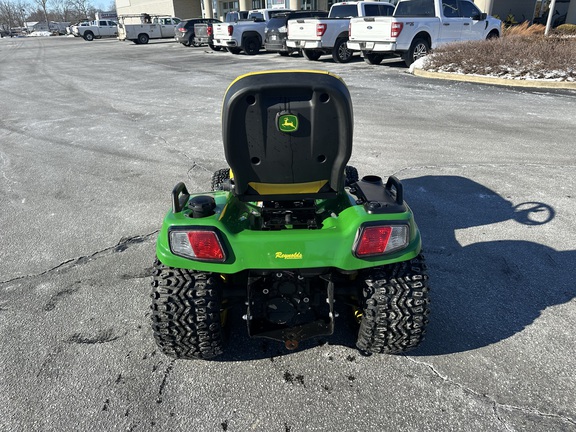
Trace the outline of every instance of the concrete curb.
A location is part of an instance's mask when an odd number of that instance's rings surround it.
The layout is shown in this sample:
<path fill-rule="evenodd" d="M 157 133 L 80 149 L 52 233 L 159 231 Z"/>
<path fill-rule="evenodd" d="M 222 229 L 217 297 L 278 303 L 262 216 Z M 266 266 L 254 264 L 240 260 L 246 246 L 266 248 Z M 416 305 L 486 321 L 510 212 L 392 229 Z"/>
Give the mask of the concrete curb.
<path fill-rule="evenodd" d="M 423 70 L 415 67 L 412 73 L 416 76 L 428 78 L 470 82 L 477 83 L 507 86 L 534 88 L 568 89 L 572 90 L 576 90 L 576 82 L 564 82 L 541 80 L 517 80 L 483 76 L 441 72 L 434 72 Z"/>

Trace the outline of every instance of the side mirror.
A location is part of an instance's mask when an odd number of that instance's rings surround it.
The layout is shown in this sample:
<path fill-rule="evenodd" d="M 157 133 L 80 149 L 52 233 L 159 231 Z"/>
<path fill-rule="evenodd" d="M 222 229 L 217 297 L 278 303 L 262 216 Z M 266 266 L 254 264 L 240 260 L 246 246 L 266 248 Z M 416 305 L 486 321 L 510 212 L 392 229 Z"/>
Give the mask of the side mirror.
<path fill-rule="evenodd" d="M 477 19 L 479 21 L 483 21 L 487 19 L 487 13 L 482 13 L 478 16 L 475 16 L 474 19 Z"/>

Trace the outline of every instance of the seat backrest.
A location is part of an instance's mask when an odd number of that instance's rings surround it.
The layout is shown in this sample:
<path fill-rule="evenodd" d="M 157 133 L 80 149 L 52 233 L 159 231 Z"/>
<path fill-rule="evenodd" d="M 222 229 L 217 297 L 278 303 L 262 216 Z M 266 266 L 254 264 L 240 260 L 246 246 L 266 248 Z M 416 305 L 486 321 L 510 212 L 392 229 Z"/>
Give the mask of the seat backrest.
<path fill-rule="evenodd" d="M 350 94 L 344 82 L 337 75 L 321 71 L 286 71 L 259 72 L 240 76 L 229 87 L 224 98 L 222 115 L 225 156 L 234 176 L 234 193 L 243 201 L 317 199 L 334 197 L 344 189 L 344 170 L 352 151 L 353 117 Z"/>

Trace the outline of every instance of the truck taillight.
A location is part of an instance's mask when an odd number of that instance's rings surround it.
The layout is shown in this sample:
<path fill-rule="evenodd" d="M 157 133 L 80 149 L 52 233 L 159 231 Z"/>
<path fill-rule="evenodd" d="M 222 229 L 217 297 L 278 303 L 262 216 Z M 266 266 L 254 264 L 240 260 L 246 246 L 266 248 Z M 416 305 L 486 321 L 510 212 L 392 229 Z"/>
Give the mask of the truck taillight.
<path fill-rule="evenodd" d="M 213 27 L 209 26 L 207 28 L 207 34 L 208 36 L 212 36 L 213 34 Z"/>
<path fill-rule="evenodd" d="M 377 225 L 375 226 L 364 226 L 360 229 L 355 243 L 354 252 L 358 258 L 362 258 L 387 254 L 405 248 L 408 244 L 408 225 L 389 225 L 381 226 Z"/>
<path fill-rule="evenodd" d="M 232 36 L 233 34 L 234 27 L 232 25 L 228 25 L 228 36 Z"/>
<path fill-rule="evenodd" d="M 317 24 L 316 29 L 316 36 L 321 37 L 323 36 L 327 28 L 327 24 L 323 23 L 319 24 Z"/>
<path fill-rule="evenodd" d="M 219 238 L 215 231 L 209 230 L 199 230 L 193 229 L 191 230 L 175 230 L 170 232 L 169 238 L 171 251 L 176 255 L 188 258 L 205 261 L 222 262 L 226 261 L 226 255 Z"/>
<path fill-rule="evenodd" d="M 403 23 L 399 22 L 393 22 L 391 28 L 391 37 L 394 38 L 398 37 L 400 34 L 403 28 Z"/>

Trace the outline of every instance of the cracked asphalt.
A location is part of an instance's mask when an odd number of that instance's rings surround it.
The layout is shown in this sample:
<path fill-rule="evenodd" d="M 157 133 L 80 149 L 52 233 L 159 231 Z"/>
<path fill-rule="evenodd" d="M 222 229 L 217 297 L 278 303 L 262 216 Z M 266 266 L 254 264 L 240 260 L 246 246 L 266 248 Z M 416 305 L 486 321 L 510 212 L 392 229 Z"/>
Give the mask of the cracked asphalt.
<path fill-rule="evenodd" d="M 576 92 L 568 90 L 522 89 L 426 79 L 407 74 L 401 62 L 389 59 L 379 66 L 369 66 L 358 59 L 349 64 L 336 64 L 326 57 L 317 62 L 266 54 L 251 57 L 182 46 L 168 40 L 140 46 L 109 40 L 89 42 L 67 38 L 0 39 L 0 431 L 384 431 L 576 431 L 576 290 L 574 279 L 576 232 L 575 168 Z M 354 101 L 355 143 L 351 163 L 364 174 L 397 175 L 404 183 L 406 197 L 421 229 L 431 278 L 432 313 L 426 339 L 417 350 L 398 356 L 363 356 L 354 348 L 355 333 L 345 308 L 340 311 L 334 336 L 304 342 L 298 350 L 290 353 L 276 343 L 248 338 L 240 313 L 230 316 L 227 352 L 215 361 L 174 361 L 157 350 L 149 324 L 149 283 L 156 235 L 170 203 L 170 192 L 176 183 L 184 180 L 191 191 L 207 190 L 212 172 L 225 166 L 220 129 L 220 105 L 226 87 L 238 75 L 258 69 L 310 68 L 334 71 L 348 83 Z"/>

